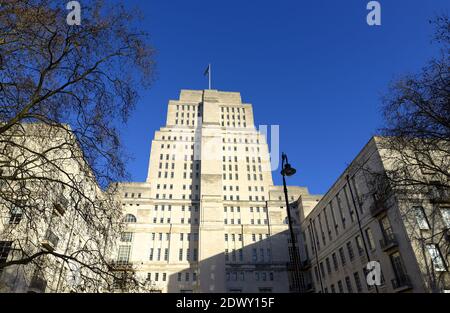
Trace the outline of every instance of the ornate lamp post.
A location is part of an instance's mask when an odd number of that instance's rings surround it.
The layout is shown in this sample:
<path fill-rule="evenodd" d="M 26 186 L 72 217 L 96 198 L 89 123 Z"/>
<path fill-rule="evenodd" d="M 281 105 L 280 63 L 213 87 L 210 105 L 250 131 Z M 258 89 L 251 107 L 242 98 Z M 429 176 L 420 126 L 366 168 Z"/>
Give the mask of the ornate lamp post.
<path fill-rule="evenodd" d="M 288 192 L 286 182 L 286 176 L 292 176 L 296 173 L 296 169 L 295 169 L 289 164 L 287 156 L 284 152 L 282 155 L 282 169 L 281 174 L 283 178 L 283 183 L 287 214 L 289 228 L 292 248 L 292 255 L 293 263 L 294 269 L 293 267 L 294 280 L 297 285 L 297 291 L 301 293 L 301 281 L 299 265 L 300 260 L 299 259 L 296 241 L 296 238 L 294 234 L 293 226 L 290 209 L 288 197 Z"/>

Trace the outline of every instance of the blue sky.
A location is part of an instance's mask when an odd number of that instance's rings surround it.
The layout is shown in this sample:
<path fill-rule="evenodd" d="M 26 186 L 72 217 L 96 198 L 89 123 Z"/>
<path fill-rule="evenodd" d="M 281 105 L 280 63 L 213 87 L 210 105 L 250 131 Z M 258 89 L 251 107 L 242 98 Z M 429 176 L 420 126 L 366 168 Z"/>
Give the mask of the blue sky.
<path fill-rule="evenodd" d="M 437 51 L 430 43 L 432 28 L 427 21 L 437 14 L 450 11 L 450 2 L 446 0 L 382 0 L 382 26 L 369 27 L 366 22 L 368 0 L 293 0 L 289 1 L 199 0 L 127 0 L 127 6 L 138 7 L 143 16 L 141 24 L 151 35 L 151 43 L 157 50 L 157 79 L 150 90 L 142 91 L 137 108 L 122 134 L 127 153 L 133 157 L 128 167 L 132 181 L 144 181 L 147 173 L 150 145 L 155 131 L 165 124 L 168 99 L 178 99 L 180 89 L 206 89 L 208 84 L 202 73 L 210 61 L 213 66 L 213 88 L 226 91 L 240 91 L 244 101 L 253 104 L 256 124 L 280 125 L 280 146 L 298 172 L 296 176 L 289 178 L 289 184 L 307 186 L 312 193 L 325 193 L 332 184 L 382 124 L 380 113 L 380 98 L 387 89 L 388 83 L 403 73 L 418 71 Z M 281 183 L 277 170 L 274 174 L 275 184 Z"/>

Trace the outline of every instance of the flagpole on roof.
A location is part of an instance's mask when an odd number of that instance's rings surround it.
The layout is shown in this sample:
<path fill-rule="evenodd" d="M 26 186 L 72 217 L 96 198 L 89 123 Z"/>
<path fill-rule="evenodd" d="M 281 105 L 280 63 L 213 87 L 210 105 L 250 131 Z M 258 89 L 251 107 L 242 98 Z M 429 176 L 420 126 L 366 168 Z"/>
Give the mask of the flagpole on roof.
<path fill-rule="evenodd" d="M 211 91 L 211 64 L 209 64 L 209 72 L 208 70 L 209 76 L 209 88 Z"/>

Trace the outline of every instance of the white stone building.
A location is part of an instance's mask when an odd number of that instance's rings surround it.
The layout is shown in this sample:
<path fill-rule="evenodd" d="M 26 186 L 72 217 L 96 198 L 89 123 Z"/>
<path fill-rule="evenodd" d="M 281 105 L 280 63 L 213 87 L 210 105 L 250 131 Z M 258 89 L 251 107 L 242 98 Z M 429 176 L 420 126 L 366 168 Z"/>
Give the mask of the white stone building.
<path fill-rule="evenodd" d="M 106 256 L 109 248 L 116 241 L 111 234 L 101 231 L 108 219 L 114 220 L 114 210 L 118 221 L 120 217 L 120 208 L 113 209 L 114 202 L 108 202 L 106 195 L 97 184 L 78 144 L 67 125 L 49 126 L 39 123 L 21 124 L 2 134 L 0 148 L 1 179 L 0 184 L 0 266 L 12 262 L 19 262 L 0 269 L 0 292 L 82 292 L 107 290 L 106 282 L 90 269 L 107 270 L 100 260 L 100 255 Z"/>
<path fill-rule="evenodd" d="M 255 128 L 252 105 L 243 103 L 239 93 L 213 90 L 182 90 L 179 100 L 169 101 L 166 126 L 157 131 L 152 142 L 148 174 L 146 183 L 121 183 L 120 199 L 128 226 L 127 232 L 123 234 L 117 257 L 119 263 L 133 264 L 139 275 L 148 277 L 156 291 L 167 292 L 290 292 L 291 286 L 287 268 L 289 259 L 286 205 L 282 188 L 273 185 L 268 145 L 265 137 Z M 299 234 L 299 212 L 295 204 L 299 198 L 302 207 L 312 209 L 321 197 L 310 195 L 306 187 L 289 187 L 289 195 L 293 214 L 297 221 L 295 228 Z"/>
<path fill-rule="evenodd" d="M 383 138 L 373 137 L 311 212 L 307 207 L 302 214 L 302 249 L 301 253 L 308 292 L 338 293 L 375 292 L 384 293 L 411 292 L 448 292 L 450 288 L 450 278 L 448 270 L 450 235 L 450 190 L 433 190 L 423 193 L 409 193 L 394 191 L 381 179 L 391 165 L 392 156 L 380 144 Z M 367 282 L 368 273 L 367 264 L 371 261 L 380 262 L 380 285 Z"/>

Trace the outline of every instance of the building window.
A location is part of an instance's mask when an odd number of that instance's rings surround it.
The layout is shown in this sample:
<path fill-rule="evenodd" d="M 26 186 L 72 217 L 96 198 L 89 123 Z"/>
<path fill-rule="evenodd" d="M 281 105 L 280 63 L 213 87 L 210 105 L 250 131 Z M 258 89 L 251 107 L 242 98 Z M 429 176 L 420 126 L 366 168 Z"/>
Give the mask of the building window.
<path fill-rule="evenodd" d="M 364 252 L 362 239 L 361 236 L 357 235 L 356 238 L 355 238 L 358 251 L 359 255 L 361 256 L 363 253 Z"/>
<path fill-rule="evenodd" d="M 134 215 L 130 214 L 126 214 L 125 219 L 124 217 L 124 222 L 129 223 L 136 223 L 137 221 L 136 217 Z"/>
<path fill-rule="evenodd" d="M 339 280 L 338 283 L 338 288 L 340 293 L 344 293 L 343 285 L 341 280 Z"/>
<path fill-rule="evenodd" d="M 440 251 L 438 246 L 434 244 L 427 244 L 427 249 L 428 253 L 431 258 L 435 271 L 446 271 L 446 267 L 444 262 Z"/>
<path fill-rule="evenodd" d="M 354 254 L 352 245 L 350 241 L 346 243 L 347 247 L 347 248 L 350 260 L 351 262 L 354 258 Z"/>
<path fill-rule="evenodd" d="M 154 249 L 152 248 L 150 249 L 149 260 L 152 261 L 153 261 L 154 251 Z"/>
<path fill-rule="evenodd" d="M 444 223 L 447 228 L 450 228 L 450 207 L 444 207 L 440 209 L 441 213 Z"/>
<path fill-rule="evenodd" d="M 428 230 L 430 229 L 428 221 L 425 213 L 423 207 L 419 206 L 413 208 L 416 220 L 420 230 Z"/>
<path fill-rule="evenodd" d="M 328 274 L 331 274 L 331 266 L 329 258 L 327 257 L 325 261 L 326 261 L 326 265 Z"/>
<path fill-rule="evenodd" d="M 367 228 L 366 231 L 365 231 L 369 246 L 369 247 L 371 250 L 375 249 L 375 242 L 373 237 L 372 230 L 369 228 Z"/>
<path fill-rule="evenodd" d="M 396 284 L 394 285 L 400 285 L 400 283 L 405 281 L 407 276 L 406 273 L 401 257 L 399 252 L 394 252 L 390 257 L 391 262 L 395 276 Z"/>
<path fill-rule="evenodd" d="M 124 242 L 132 242 L 132 237 L 133 237 L 131 232 L 123 232 L 121 235 L 121 241 Z"/>
<path fill-rule="evenodd" d="M 361 293 L 362 291 L 362 286 L 359 274 L 360 273 L 356 272 L 354 273 L 354 277 L 356 288 L 358 293 Z"/>
<path fill-rule="evenodd" d="M 252 249 L 252 258 L 253 262 L 257 262 L 257 251 L 256 249 Z"/>
<path fill-rule="evenodd" d="M 130 246 L 119 246 L 117 262 L 119 263 L 117 264 L 128 264 L 131 248 Z"/>
<path fill-rule="evenodd" d="M 5 264 L 7 261 L 8 256 L 11 249 L 12 243 L 12 241 L 0 241 L 0 264 Z M 0 268 L 0 274 L 2 273 L 3 269 L 4 268 Z"/>
<path fill-rule="evenodd" d="M 340 249 L 339 247 L 339 253 L 342 265 L 345 265 L 346 261 L 344 251 L 345 250 L 341 247 Z"/>
<path fill-rule="evenodd" d="M 319 267 L 320 265 L 320 272 L 323 278 L 324 276 L 325 278 L 325 274 L 323 262 L 320 262 Z"/>
<path fill-rule="evenodd" d="M 350 278 L 348 276 L 344 278 L 346 279 L 345 280 L 348 293 L 353 293 L 353 291 Z"/>
<path fill-rule="evenodd" d="M 21 208 L 15 207 L 16 208 L 12 208 L 10 214 L 9 224 L 19 224 L 22 218 L 23 214 L 23 212 Z"/>
<path fill-rule="evenodd" d="M 336 253 L 333 253 L 332 256 L 334 268 L 337 272 L 338 269 L 338 263 Z"/>

